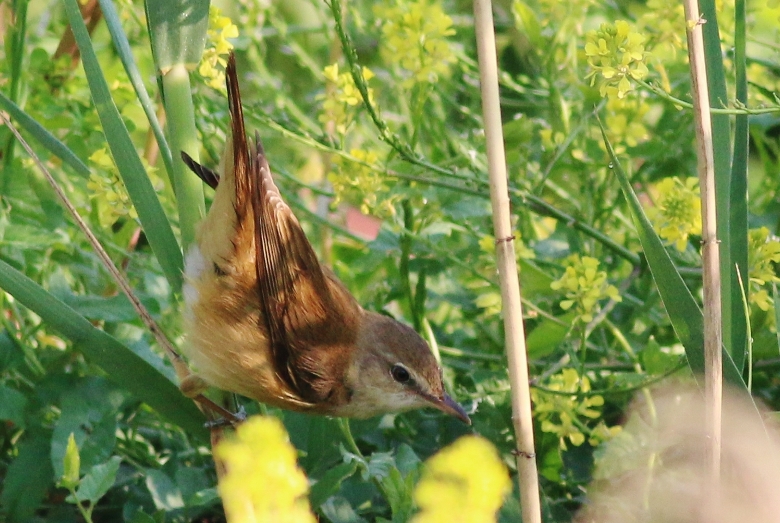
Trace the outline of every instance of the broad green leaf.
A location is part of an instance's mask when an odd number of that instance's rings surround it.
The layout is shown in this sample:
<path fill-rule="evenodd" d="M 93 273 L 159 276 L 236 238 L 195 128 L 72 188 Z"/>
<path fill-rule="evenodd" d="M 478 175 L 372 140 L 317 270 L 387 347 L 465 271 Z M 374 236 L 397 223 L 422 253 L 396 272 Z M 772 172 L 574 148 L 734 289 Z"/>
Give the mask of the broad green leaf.
<path fill-rule="evenodd" d="M 89 501 L 94 504 L 98 502 L 108 491 L 114 485 L 122 458 L 118 456 L 112 456 L 107 462 L 93 466 L 81 481 L 77 492 L 77 496 L 80 501 Z"/>
<path fill-rule="evenodd" d="M 24 427 L 24 415 L 27 404 L 27 400 L 26 396 L 17 390 L 4 385 L 0 385 L 0 420 L 4 421 L 8 421 L 19 427 Z"/>
<path fill-rule="evenodd" d="M 81 52 L 82 60 L 92 96 L 112 155 L 131 199 L 135 207 L 149 243 L 174 291 L 180 291 L 182 283 L 183 258 L 181 250 L 154 189 L 149 179 L 119 112 L 111 97 L 110 91 L 96 56 L 87 30 L 78 8 L 77 0 L 65 0 L 65 7 L 74 36 Z"/>
<path fill-rule="evenodd" d="M 145 402 L 169 420 L 192 434 L 205 436 L 206 432 L 203 426 L 203 417 L 191 401 L 184 397 L 176 386 L 130 349 L 108 334 L 96 328 L 88 321 L 27 277 L 0 260 L 0 288 L 15 297 L 17 301 L 39 315 L 45 323 L 72 341 L 76 349 L 82 352 L 87 359 L 102 368 L 113 382 L 132 393 L 139 399 Z"/>
<path fill-rule="evenodd" d="M 532 359 L 542 358 L 550 354 L 560 347 L 572 327 L 545 319 L 543 319 L 527 336 L 526 342 L 528 353 L 528 357 Z M 575 315 L 570 313 L 558 319 L 570 324 Z"/>
<path fill-rule="evenodd" d="M 82 380 L 62 394 L 60 405 L 60 415 L 56 422 L 52 437 L 51 458 L 56 477 L 64 476 L 63 464 L 70 435 L 74 435 L 80 450 L 81 465 L 86 470 L 108 459 L 113 452 L 116 444 L 117 418 L 116 414 L 126 396 L 112 384 L 102 377 L 89 377 Z"/>
<path fill-rule="evenodd" d="M 311 505 L 315 510 L 340 489 L 343 481 L 356 473 L 358 466 L 357 462 L 353 461 L 352 462 L 339 464 L 327 471 L 310 489 L 309 496 Z"/>
<path fill-rule="evenodd" d="M 53 484 L 53 473 L 50 460 L 45 458 L 49 451 L 49 439 L 50 433 L 46 432 L 26 433 L 19 443 L 17 454 L 4 474 L 0 496 L 0 504 L 5 519 L 10 523 L 31 521 L 33 514 L 40 505 L 46 492 Z"/>
<path fill-rule="evenodd" d="M 157 509 L 170 510 L 184 508 L 184 503 L 181 492 L 173 480 L 161 470 L 155 469 L 148 469 L 145 471 L 146 481 L 146 485 L 151 495 Z"/>

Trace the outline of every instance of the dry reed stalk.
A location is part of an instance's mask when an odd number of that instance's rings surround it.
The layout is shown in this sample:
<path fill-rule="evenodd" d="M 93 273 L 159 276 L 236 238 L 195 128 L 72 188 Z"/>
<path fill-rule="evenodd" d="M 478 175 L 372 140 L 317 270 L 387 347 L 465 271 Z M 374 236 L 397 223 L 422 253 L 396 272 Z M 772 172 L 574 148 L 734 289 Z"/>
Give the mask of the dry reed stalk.
<path fill-rule="evenodd" d="M 541 515 L 538 478 L 534 447 L 533 424 L 520 290 L 510 217 L 510 202 L 508 188 L 498 86 L 497 61 L 493 20 L 490 0 L 474 0 L 474 6 L 484 125 L 485 129 L 497 261 L 502 298 L 506 348 L 512 394 L 513 423 L 516 437 L 516 452 L 522 519 L 526 523 L 541 523 Z"/>
<path fill-rule="evenodd" d="M 712 483 L 716 484 L 720 479 L 722 380 L 721 286 L 719 243 L 717 237 L 715 181 L 711 119 L 702 30 L 702 24 L 707 22 L 700 17 L 697 0 L 684 0 L 685 15 L 688 23 L 687 38 L 691 75 L 699 178 L 702 204 L 702 251 L 704 306 L 705 408 L 706 412 L 707 456 Z"/>

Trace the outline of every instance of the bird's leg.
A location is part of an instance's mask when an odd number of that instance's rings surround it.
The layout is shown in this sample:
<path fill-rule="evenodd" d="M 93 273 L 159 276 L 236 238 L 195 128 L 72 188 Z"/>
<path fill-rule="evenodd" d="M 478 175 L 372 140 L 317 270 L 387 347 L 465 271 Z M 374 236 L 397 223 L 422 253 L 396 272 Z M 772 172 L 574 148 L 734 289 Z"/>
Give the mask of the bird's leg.
<path fill-rule="evenodd" d="M 193 399 L 206 409 L 211 414 L 220 416 L 209 421 L 204 425 L 208 428 L 222 427 L 228 425 L 235 426 L 246 420 L 246 413 L 242 405 L 237 412 L 231 412 L 205 396 L 201 394 L 193 398 Z"/>
<path fill-rule="evenodd" d="M 183 394 L 197 402 L 205 411 L 214 416 L 214 418 L 206 423 L 207 428 L 229 425 L 236 425 L 242 422 L 246 419 L 246 414 L 242 406 L 234 413 L 206 397 L 203 393 L 208 387 L 204 380 L 196 374 L 190 374 L 180 381 L 179 387 Z"/>
<path fill-rule="evenodd" d="M 205 426 L 210 429 L 217 427 L 232 426 L 234 427 L 238 424 L 246 420 L 247 416 L 243 405 L 239 405 L 236 412 L 232 412 L 226 409 L 223 409 L 213 402 L 210 403 L 220 408 L 222 413 L 222 417 L 206 422 Z M 207 401 L 211 401 L 206 398 Z"/>

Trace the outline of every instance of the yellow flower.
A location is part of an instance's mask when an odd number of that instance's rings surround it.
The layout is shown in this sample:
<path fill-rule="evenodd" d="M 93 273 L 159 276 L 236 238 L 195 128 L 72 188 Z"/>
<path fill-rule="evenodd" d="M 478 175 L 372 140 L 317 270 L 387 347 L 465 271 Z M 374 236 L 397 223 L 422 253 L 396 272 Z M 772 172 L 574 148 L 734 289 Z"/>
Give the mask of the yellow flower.
<path fill-rule="evenodd" d="M 765 227 L 749 230 L 748 247 L 749 271 L 750 288 L 749 301 L 766 312 L 772 307 L 773 301 L 766 289 L 760 288 L 769 283 L 776 283 L 780 282 L 774 270 L 774 264 L 780 262 L 780 241 L 775 237 L 770 237 L 770 231 Z"/>
<path fill-rule="evenodd" d="M 323 75 L 327 81 L 326 94 L 317 97 L 324 100 L 319 120 L 324 123 L 333 122 L 338 132 L 343 135 L 353 121 L 357 107 L 362 105 L 363 99 L 354 81 L 352 74 L 348 71 L 339 74 L 338 62 L 323 68 Z M 374 73 L 366 67 L 362 67 L 362 74 L 367 84 L 374 77 Z M 368 88 L 369 103 L 374 104 L 374 93 L 372 88 Z"/>
<path fill-rule="evenodd" d="M 451 48 L 447 37 L 454 35 L 455 31 L 452 27 L 452 19 L 446 14 L 438 3 L 427 0 L 411 0 L 403 2 L 398 2 L 393 5 L 376 5 L 373 11 L 382 24 L 382 39 L 380 43 L 380 51 L 385 62 L 398 64 L 403 70 L 404 81 L 401 86 L 408 89 L 418 83 L 435 83 L 439 77 L 449 75 L 450 64 L 455 62 L 456 58 Z"/>
<path fill-rule="evenodd" d="M 206 80 L 208 85 L 215 89 L 220 90 L 225 88 L 225 80 L 224 69 L 227 63 L 226 58 L 234 46 L 226 39 L 239 37 L 238 27 L 234 25 L 229 17 L 221 16 L 221 10 L 213 5 L 209 9 L 209 27 L 207 33 L 208 43 L 203 53 L 198 71 Z"/>
<path fill-rule="evenodd" d="M 219 492 L 222 498 L 227 519 L 232 523 L 312 523 L 316 521 L 310 510 L 307 497 L 308 485 L 306 477 L 296 464 L 296 450 L 290 443 L 282 423 L 277 418 L 256 416 L 241 424 L 232 438 L 226 438 L 215 447 L 214 456 L 223 461 L 227 471 L 219 486 Z"/>
<path fill-rule="evenodd" d="M 608 137 L 611 143 L 616 144 L 616 153 L 621 154 L 624 150 L 623 144 L 630 147 L 634 147 L 649 139 L 649 133 L 642 120 L 651 107 L 644 101 L 637 98 L 629 99 L 611 98 L 607 103 L 606 108 L 605 125 Z"/>
<path fill-rule="evenodd" d="M 688 244 L 689 235 L 700 235 L 702 226 L 701 217 L 701 206 L 698 179 L 694 177 L 689 177 L 684 181 L 677 177 L 664 179 L 656 185 L 657 194 L 656 205 L 647 210 L 647 214 L 660 237 L 674 244 L 678 251 L 683 252 Z"/>
<path fill-rule="evenodd" d="M 336 206 L 343 201 L 358 206 L 363 213 L 383 217 L 391 216 L 395 213 L 394 200 L 390 193 L 390 189 L 384 182 L 377 170 L 371 167 L 378 163 L 378 155 L 374 151 L 358 149 L 353 149 L 349 151 L 353 161 L 340 157 L 336 157 L 333 162 L 333 169 L 327 176 L 332 185 L 335 196 L 332 206 Z"/>
<path fill-rule="evenodd" d="M 588 393 L 591 389 L 589 379 L 585 376 L 580 377 L 576 369 L 566 368 L 561 373 L 551 377 L 549 383 L 544 387 L 555 393 L 534 388 L 531 392 L 536 417 L 541 423 L 541 431 L 554 434 L 559 438 L 560 449 L 567 449 L 566 440 L 575 446 L 581 446 L 588 439 L 589 443 L 594 446 L 613 437 L 620 431 L 620 427 L 606 427 L 602 419 L 592 430 L 588 425 L 589 421 L 601 418 L 601 408 L 604 404 L 604 398 L 599 395 L 586 396 L 579 400 L 577 393 Z"/>
<path fill-rule="evenodd" d="M 427 460 L 420 481 L 415 489 L 414 499 L 421 511 L 410 521 L 414 523 L 487 523 L 496 521 L 495 516 L 511 486 L 507 470 L 492 444 L 479 436 L 463 436 L 454 443 Z"/>
<path fill-rule="evenodd" d="M 641 80 L 647 76 L 648 72 L 645 60 L 644 36 L 632 30 L 628 22 L 619 19 L 615 24 L 603 23 L 599 30 L 589 31 L 586 36 L 585 54 L 592 71 L 587 75 L 591 80 L 592 86 L 599 77 L 600 94 L 609 98 L 624 98 L 627 93 L 632 90 L 630 79 Z"/>
<path fill-rule="evenodd" d="M 564 290 L 567 298 L 560 303 L 561 309 L 568 310 L 574 307 L 577 314 L 575 321 L 591 322 L 599 309 L 598 302 L 603 299 L 608 298 L 617 301 L 622 301 L 617 288 L 607 282 L 607 272 L 597 270 L 599 263 L 597 259 L 586 256 L 581 258 L 576 254 L 568 258 L 569 264 L 566 268 L 564 275 L 559 279 L 551 283 L 550 287 L 554 290 Z"/>

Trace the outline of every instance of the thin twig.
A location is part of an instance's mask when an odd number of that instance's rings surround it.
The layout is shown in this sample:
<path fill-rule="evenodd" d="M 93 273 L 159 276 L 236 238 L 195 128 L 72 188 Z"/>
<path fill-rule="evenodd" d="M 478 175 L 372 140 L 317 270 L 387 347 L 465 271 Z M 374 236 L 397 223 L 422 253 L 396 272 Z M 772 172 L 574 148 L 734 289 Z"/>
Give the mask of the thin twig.
<path fill-rule="evenodd" d="M 511 389 L 513 421 L 516 438 L 516 452 L 522 519 L 526 523 L 541 523 L 541 514 L 538 473 L 536 464 L 530 392 L 528 381 L 528 369 L 518 271 L 516 262 L 510 213 L 510 204 L 499 97 L 497 55 L 493 25 L 491 0 L 474 0 L 476 35 L 489 173 L 491 198 L 498 270 L 501 287 L 506 348 Z"/>
<path fill-rule="evenodd" d="M 16 137 L 44 175 L 62 203 L 86 237 L 103 265 L 109 272 L 114 280 L 128 298 L 136 312 L 162 348 L 164 349 L 172 363 L 180 381 L 190 375 L 190 371 L 186 364 L 153 318 L 133 292 L 129 283 L 113 262 L 87 224 L 80 215 L 46 167 L 19 132 L 6 116 L 4 112 L 0 111 L 0 118 Z"/>

